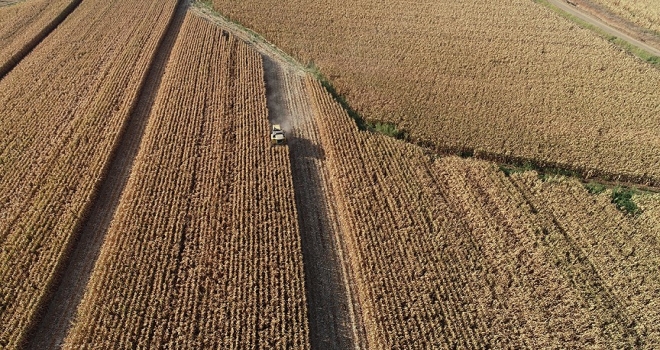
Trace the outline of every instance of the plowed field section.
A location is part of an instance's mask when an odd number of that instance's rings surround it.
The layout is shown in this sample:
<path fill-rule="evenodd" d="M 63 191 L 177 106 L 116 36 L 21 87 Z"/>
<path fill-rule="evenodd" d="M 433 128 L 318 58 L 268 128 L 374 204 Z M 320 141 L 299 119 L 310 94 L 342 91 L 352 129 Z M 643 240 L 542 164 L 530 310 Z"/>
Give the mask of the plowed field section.
<path fill-rule="evenodd" d="M 0 299 L 2 303 L 0 310 L 0 346 L 15 348 L 20 345 L 50 296 L 55 281 L 77 238 L 76 234 L 86 215 L 100 180 L 108 170 L 107 165 L 134 106 L 146 74 L 175 7 L 175 1 L 151 3 L 127 0 L 123 1 L 85 1 L 54 31 L 13 70 L 0 81 Z"/>
<path fill-rule="evenodd" d="M 187 14 L 160 87 L 133 170 L 104 244 L 73 327 L 66 340 L 65 347 L 136 348 L 307 348 L 308 336 L 302 260 L 289 156 L 287 147 L 272 147 L 267 137 L 269 128 L 261 57 L 244 43 L 206 20 Z"/>

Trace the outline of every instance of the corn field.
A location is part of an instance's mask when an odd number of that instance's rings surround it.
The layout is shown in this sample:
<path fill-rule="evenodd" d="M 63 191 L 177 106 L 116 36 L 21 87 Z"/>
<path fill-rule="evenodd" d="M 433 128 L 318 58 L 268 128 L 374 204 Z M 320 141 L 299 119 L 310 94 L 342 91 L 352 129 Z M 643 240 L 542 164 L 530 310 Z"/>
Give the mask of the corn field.
<path fill-rule="evenodd" d="M 594 2 L 602 5 L 609 10 L 618 15 L 644 28 L 649 29 L 657 34 L 660 34 L 660 7 L 656 1 L 652 0 L 591 0 Z"/>
<path fill-rule="evenodd" d="M 391 348 L 660 348 L 660 195 L 647 192 L 629 194 L 640 209 L 631 214 L 619 209 L 614 187 L 593 191 L 576 178 L 525 171 L 502 171 L 494 161 L 521 162 L 571 169 L 585 176 L 660 184 L 660 101 L 656 86 L 660 72 L 531 1 L 453 3 L 372 2 L 214 1 L 216 8 L 251 27 L 306 63 L 302 65 L 247 30 L 215 15 L 207 5 L 174 1 L 99 0 L 46 2 L 31 0 L 0 8 L 0 64 L 10 68 L 0 74 L 0 325 L 0 348 L 123 348 L 230 349 Z M 362 115 L 372 120 L 392 122 L 409 133 L 406 141 L 359 129 L 346 110 L 309 71 L 319 69 Z M 71 304 L 61 328 L 34 342 L 55 304 Z M 287 145 L 272 146 L 268 137 L 271 123 L 284 125 Z M 98 237 L 99 246 L 89 253 L 81 242 L 88 236 Z M 68 267 L 89 262 L 88 275 L 78 276 Z M 49 24 L 66 12 L 66 19 L 51 29 Z M 62 289 L 66 302 L 55 302 Z"/>
<path fill-rule="evenodd" d="M 417 3 L 393 0 L 385 2 L 362 0 L 346 4 L 340 1 L 309 2 L 300 0 L 280 1 L 256 0 L 242 1 L 214 0 L 218 11 L 254 30 L 303 62 L 318 67 L 355 109 L 366 119 L 393 123 L 409 133 L 410 140 L 432 146 L 442 152 L 472 154 L 483 159 L 508 162 L 532 162 L 542 167 L 556 167 L 570 169 L 586 177 L 602 177 L 639 183 L 660 184 L 660 143 L 656 130 L 660 130 L 660 96 L 657 92 L 658 70 L 619 49 L 604 39 L 558 16 L 552 11 L 530 0 L 500 1 L 482 0 L 465 4 L 452 1 Z"/>
<path fill-rule="evenodd" d="M 300 243 L 287 148 L 271 148 L 267 139 L 268 123 L 261 57 L 244 43 L 199 17 L 187 14 L 166 72 L 130 179 L 109 232 L 65 347 L 74 349 L 86 346 L 110 348 L 161 347 L 184 348 L 306 348 L 308 338 Z"/>
<path fill-rule="evenodd" d="M 599 348 L 654 347 L 660 344 L 657 324 L 660 318 L 653 306 L 660 290 L 657 274 L 658 238 L 657 213 L 635 218 L 619 212 L 606 195 L 590 195 L 578 181 L 559 178 L 543 181 L 533 172 L 507 177 L 491 163 L 455 157 L 436 158 L 421 149 L 383 136 L 359 133 L 346 114 L 316 82 L 309 80 L 309 87 L 341 211 L 340 215 L 349 228 L 345 238 L 353 267 L 369 348 L 540 348 L 593 346 Z M 657 206 L 657 198 L 649 199 L 650 207 Z"/>
<path fill-rule="evenodd" d="M 16 64 L 21 58 L 49 33 L 68 11 L 77 6 L 78 0 L 62 0 L 54 1 L 40 0 L 20 2 L 7 7 L 0 7 L 0 77 L 7 73 L 12 65 Z"/>
<path fill-rule="evenodd" d="M 2 306 L 0 310 L 0 346 L 14 349 L 26 336 L 26 332 L 40 311 L 37 307 L 50 292 L 50 286 L 60 263 L 76 239 L 74 233 L 80 223 L 124 123 L 131 111 L 134 100 L 158 42 L 176 4 L 172 1 L 151 4 L 139 1 L 106 2 L 92 1 L 81 4 L 62 26 L 42 41 L 36 50 L 23 59 L 20 64 L 0 81 L 0 244 L 0 296 Z M 122 16 L 108 15 L 121 12 Z"/>

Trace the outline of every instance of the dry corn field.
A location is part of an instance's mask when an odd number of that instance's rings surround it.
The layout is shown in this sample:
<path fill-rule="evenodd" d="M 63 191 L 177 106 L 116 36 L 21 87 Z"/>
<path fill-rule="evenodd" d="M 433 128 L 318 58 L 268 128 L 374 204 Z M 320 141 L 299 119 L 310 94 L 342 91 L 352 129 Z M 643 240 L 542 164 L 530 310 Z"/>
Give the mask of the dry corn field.
<path fill-rule="evenodd" d="M 348 116 L 314 80 L 308 86 L 339 205 L 341 218 L 348 228 L 345 236 L 362 309 L 369 348 L 456 348 L 577 348 L 582 347 L 615 348 L 639 347 L 654 348 L 660 345 L 660 332 L 657 300 L 660 295 L 658 227 L 658 196 L 647 196 L 648 212 L 636 218 L 620 213 L 606 195 L 596 196 L 588 193 L 579 181 L 558 177 L 543 181 L 533 172 L 507 176 L 491 163 L 454 157 L 435 158 L 419 148 L 386 137 L 359 133 Z"/>
<path fill-rule="evenodd" d="M 602 5 L 609 10 L 625 19 L 630 21 L 644 28 L 649 29 L 659 35 L 660 35 L 660 6 L 656 0 L 590 0 L 593 2 Z"/>
<path fill-rule="evenodd" d="M 117 137 L 130 113 L 143 78 L 174 7 L 174 1 L 147 3 L 140 1 L 92 1 L 81 4 L 61 27 L 48 36 L 14 69 L 0 81 L 0 206 L 0 298 L 1 302 L 0 315 L 0 346 L 12 348 L 22 341 L 39 311 L 39 306 L 48 295 L 57 269 L 76 239 L 75 234 L 115 145 Z M 113 13 L 123 13 L 123 16 L 109 16 Z"/>
<path fill-rule="evenodd" d="M 28 0 L 0 8 L 0 23 L 12 23 L 12 30 L 0 27 L 0 49 L 36 40 L 0 77 L 0 325 L 0 348 L 173 348 L 180 349 L 295 348 L 387 349 L 398 348 L 659 348 L 660 340 L 660 194 L 638 191 L 632 198 L 640 210 L 627 214 L 612 201 L 616 189 L 588 190 L 579 179 L 517 171 L 503 171 L 492 160 L 530 160 L 601 176 L 657 185 L 660 178 L 658 72 L 533 2 L 451 4 L 447 1 L 418 4 L 390 0 L 386 6 L 366 1 L 313 3 L 215 0 L 216 7 L 265 35 L 305 62 L 312 59 L 358 110 L 369 118 L 394 122 L 411 133 L 412 139 L 445 151 L 470 151 L 491 161 L 447 155 L 378 133 L 360 131 L 350 116 L 305 66 L 250 32 L 217 15 L 206 5 L 182 1 L 148 2 L 134 0 L 51 2 Z M 268 137 L 271 123 L 282 124 L 287 134 L 287 146 L 272 146 Z M 50 29 L 48 19 L 74 3 L 62 22 Z M 10 17 L 9 11 L 25 11 L 25 15 Z"/>
<path fill-rule="evenodd" d="M 657 92 L 660 71 L 623 52 L 604 39 L 560 17 L 545 7 L 530 0 L 496 1 L 479 0 L 468 4 L 448 0 L 418 3 L 396 0 L 382 2 L 370 0 L 353 1 L 349 4 L 336 0 L 322 2 L 253 0 L 244 1 L 214 0 L 217 10 L 254 30 L 303 62 L 313 62 L 355 109 L 367 119 L 391 122 L 408 131 L 414 141 L 431 144 L 441 151 L 472 153 L 481 158 L 500 161 L 531 161 L 543 166 L 556 166 L 577 171 L 584 175 L 660 184 L 660 96 Z"/>
<path fill-rule="evenodd" d="M 64 346 L 73 349 L 89 346 L 109 348 L 241 348 L 249 344 L 261 348 L 304 348 L 307 343 L 306 316 L 300 244 L 287 148 L 271 148 L 268 139 L 261 136 L 269 129 L 261 57 L 244 43 L 199 17 L 187 15 L 166 71 L 126 190 L 122 198 L 74 325 Z"/>
<path fill-rule="evenodd" d="M 39 0 L 21 2 L 6 7 L 0 7 L 0 78 L 5 74 L 16 64 L 79 4 L 80 0 L 61 0 L 55 1 Z M 0 6 L 5 5 L 0 1 Z M 9 2 L 10 5 L 14 2 Z"/>

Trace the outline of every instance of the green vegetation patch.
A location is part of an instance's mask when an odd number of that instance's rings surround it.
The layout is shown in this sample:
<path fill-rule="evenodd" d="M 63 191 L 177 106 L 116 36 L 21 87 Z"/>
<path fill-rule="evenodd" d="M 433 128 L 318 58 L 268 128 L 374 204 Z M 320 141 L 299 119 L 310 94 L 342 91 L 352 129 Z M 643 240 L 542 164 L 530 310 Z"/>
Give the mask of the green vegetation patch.
<path fill-rule="evenodd" d="M 641 213 L 641 210 L 633 200 L 633 195 L 637 194 L 634 189 L 626 188 L 618 186 L 612 190 L 611 198 L 611 202 L 616 205 L 618 209 L 632 215 L 637 215 Z"/>
<path fill-rule="evenodd" d="M 592 194 L 600 194 L 606 191 L 608 187 L 604 185 L 596 182 L 589 182 L 584 185 L 588 192 Z"/>

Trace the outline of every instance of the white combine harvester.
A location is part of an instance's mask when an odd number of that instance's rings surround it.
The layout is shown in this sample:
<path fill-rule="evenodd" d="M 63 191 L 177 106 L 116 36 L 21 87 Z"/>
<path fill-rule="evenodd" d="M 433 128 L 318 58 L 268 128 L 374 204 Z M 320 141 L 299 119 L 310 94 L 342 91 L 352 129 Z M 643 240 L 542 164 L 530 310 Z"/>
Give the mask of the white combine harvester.
<path fill-rule="evenodd" d="M 274 124 L 273 126 L 272 124 L 271 137 L 271 143 L 274 145 L 282 145 L 286 143 L 286 139 L 283 131 L 280 125 L 278 124 Z"/>

